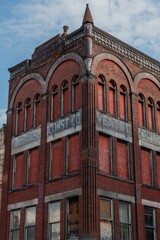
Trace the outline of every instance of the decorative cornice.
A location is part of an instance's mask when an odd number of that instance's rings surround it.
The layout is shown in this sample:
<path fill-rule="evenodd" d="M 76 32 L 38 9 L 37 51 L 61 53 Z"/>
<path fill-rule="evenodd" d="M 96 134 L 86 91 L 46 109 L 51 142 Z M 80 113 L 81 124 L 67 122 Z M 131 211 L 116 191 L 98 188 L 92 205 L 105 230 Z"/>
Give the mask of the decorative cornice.
<path fill-rule="evenodd" d="M 101 30 L 96 27 L 93 28 L 94 41 L 103 45 L 113 51 L 118 53 L 123 56 L 131 60 L 140 66 L 147 69 L 154 74 L 160 76 L 160 62 L 157 61 L 146 55 L 134 48 L 116 38 L 109 34 Z"/>

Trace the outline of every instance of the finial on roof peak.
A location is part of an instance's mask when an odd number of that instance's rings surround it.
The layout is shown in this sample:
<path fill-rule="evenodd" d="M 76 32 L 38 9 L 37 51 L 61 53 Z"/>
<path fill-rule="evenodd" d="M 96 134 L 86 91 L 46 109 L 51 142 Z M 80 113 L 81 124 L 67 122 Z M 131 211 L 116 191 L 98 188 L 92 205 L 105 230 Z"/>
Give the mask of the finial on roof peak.
<path fill-rule="evenodd" d="M 83 20 L 83 26 L 85 23 L 89 23 L 94 24 L 92 16 L 89 8 L 89 4 L 86 4 L 86 7 Z"/>

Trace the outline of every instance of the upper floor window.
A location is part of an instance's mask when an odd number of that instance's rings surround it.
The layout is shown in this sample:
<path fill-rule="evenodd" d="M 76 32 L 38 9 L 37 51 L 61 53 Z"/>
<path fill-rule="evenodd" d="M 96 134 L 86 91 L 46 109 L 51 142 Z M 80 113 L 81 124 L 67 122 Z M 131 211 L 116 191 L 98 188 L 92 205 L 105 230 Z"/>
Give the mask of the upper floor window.
<path fill-rule="evenodd" d="M 145 109 L 145 99 L 143 95 L 143 94 L 140 93 L 139 95 L 138 102 L 138 107 L 139 121 L 139 125 L 141 126 L 145 126 L 146 124 Z"/>
<path fill-rule="evenodd" d="M 59 110 L 58 99 L 58 86 L 56 85 L 55 84 L 52 88 L 51 103 L 51 120 L 56 120 L 54 119 L 58 118 L 59 114 Z"/>
<path fill-rule="evenodd" d="M 25 216 L 25 240 L 35 240 L 35 233 L 36 217 L 36 207 L 28 207 L 27 209 L 26 207 Z"/>
<path fill-rule="evenodd" d="M 13 240 L 18 240 L 20 239 L 19 235 L 20 231 L 20 210 L 13 210 L 15 211 L 11 211 L 10 220 L 10 238 L 8 239 Z"/>
<path fill-rule="evenodd" d="M 154 107 L 154 103 L 152 98 L 148 98 L 148 127 L 153 130 L 155 130 L 155 116 Z"/>
<path fill-rule="evenodd" d="M 117 88 L 116 84 L 112 79 L 109 83 L 109 112 L 113 115 L 117 115 Z"/>
<path fill-rule="evenodd" d="M 32 121 L 31 106 L 31 100 L 29 97 L 25 102 L 25 106 L 24 121 L 24 131 L 26 131 L 30 129 L 32 125 Z"/>
<path fill-rule="evenodd" d="M 119 205 L 119 213 L 120 229 L 120 239 L 123 240 L 131 240 L 132 238 L 132 233 L 131 235 L 132 230 L 131 223 L 131 209 L 130 204 L 122 202 L 120 202 Z"/>
<path fill-rule="evenodd" d="M 67 173 L 72 173 L 77 172 L 80 168 L 80 151 L 79 147 L 80 149 L 79 143 L 80 139 L 79 138 L 79 134 L 77 134 L 75 135 L 69 136 L 67 140 L 67 155 L 66 153 L 67 157 Z"/>
<path fill-rule="evenodd" d="M 127 120 L 128 118 L 128 113 L 127 98 L 127 90 L 125 86 L 123 85 L 121 85 L 120 88 L 120 92 L 119 107 L 119 114 L 120 118 Z"/>
<path fill-rule="evenodd" d="M 106 239 L 113 239 L 113 210 L 112 201 L 108 199 L 101 199 L 100 202 L 100 238 L 101 240 Z"/>
<path fill-rule="evenodd" d="M 63 116 L 67 114 L 68 114 L 69 110 L 69 92 L 68 85 L 68 81 L 65 80 L 62 84 L 61 93 L 61 116 Z"/>
<path fill-rule="evenodd" d="M 117 161 L 118 171 L 117 169 L 118 173 L 118 177 L 126 179 L 130 179 L 130 166 L 129 149 L 129 143 L 122 141 L 118 140 L 120 141 L 117 141 Z"/>
<path fill-rule="evenodd" d="M 112 174 L 113 170 L 111 169 L 113 168 L 112 165 L 112 141 L 111 137 L 100 135 L 99 136 L 99 167 L 100 171 L 104 171 L 103 172 L 108 174 Z"/>
<path fill-rule="evenodd" d="M 81 98 L 80 85 L 79 76 L 77 75 L 75 75 L 72 80 L 72 111 L 78 110 L 80 108 Z"/>
<path fill-rule="evenodd" d="M 157 239 L 156 228 L 156 224 L 155 209 L 148 207 L 145 206 L 144 208 L 145 220 L 145 224 L 146 236 L 146 240 L 155 240 Z"/>
<path fill-rule="evenodd" d="M 39 148 L 36 148 L 29 150 L 27 156 L 27 185 L 33 184 L 37 183 L 38 179 L 38 168 L 39 164 L 38 166 L 39 160 Z"/>
<path fill-rule="evenodd" d="M 158 101 L 157 104 L 157 131 L 160 132 L 160 101 Z"/>
<path fill-rule="evenodd" d="M 142 148 L 141 151 L 141 163 L 142 169 L 141 167 L 142 171 L 142 183 L 148 185 L 153 185 L 154 183 L 153 175 L 154 177 L 153 168 L 153 160 L 152 151 L 151 151 L 148 149 Z"/>
<path fill-rule="evenodd" d="M 13 164 L 13 173 L 12 184 L 12 188 L 15 189 L 23 187 L 25 183 L 25 161 L 24 154 L 22 153 L 20 154 L 19 154 L 15 156 L 14 155 Z"/>
<path fill-rule="evenodd" d="M 50 179 L 55 178 L 57 178 L 61 176 L 62 174 L 62 151 L 63 153 L 62 148 L 62 140 L 60 139 L 61 140 L 54 141 L 54 142 L 50 144 L 50 155 L 49 172 L 49 177 Z"/>
<path fill-rule="evenodd" d="M 106 83 L 104 77 L 101 75 L 99 75 L 98 80 L 98 108 L 103 111 L 106 111 L 106 93 L 105 95 L 106 91 L 104 90 L 107 88 L 105 87 Z"/>
<path fill-rule="evenodd" d="M 33 123 L 33 127 L 36 127 L 40 125 L 41 119 L 41 113 L 40 98 L 40 94 L 36 94 L 35 98 L 34 99 L 34 108 Z"/>
<path fill-rule="evenodd" d="M 49 207 L 48 212 L 49 216 L 48 221 L 48 234 L 49 240 L 54 240 L 52 239 L 59 240 L 60 240 L 60 201 L 56 201 L 56 202 L 49 203 Z"/>
<path fill-rule="evenodd" d="M 23 117 L 22 108 L 22 104 L 20 101 L 17 105 L 16 110 L 16 119 L 15 130 L 15 134 L 17 134 L 23 131 Z"/>

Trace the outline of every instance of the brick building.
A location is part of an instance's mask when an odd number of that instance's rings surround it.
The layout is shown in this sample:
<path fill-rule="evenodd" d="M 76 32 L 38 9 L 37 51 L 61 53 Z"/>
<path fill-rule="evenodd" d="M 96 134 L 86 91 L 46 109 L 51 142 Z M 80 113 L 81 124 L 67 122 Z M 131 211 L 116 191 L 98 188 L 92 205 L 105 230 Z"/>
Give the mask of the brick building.
<path fill-rule="evenodd" d="M 1 203 L 2 187 L 2 180 L 3 168 L 4 160 L 5 144 L 5 124 L 0 130 L 0 211 L 1 209 Z"/>
<path fill-rule="evenodd" d="M 7 136 L 3 181 L 3 190 L 0 240 L 34 239 L 39 240 L 78 239 L 153 240 L 160 239 L 160 63 L 109 34 L 94 26 L 93 19 L 87 4 L 84 16 L 82 26 L 71 34 L 67 34 L 68 27 L 64 26 L 64 34 L 56 36 L 36 48 L 30 60 L 26 60 L 9 69 L 10 73 L 9 99 L 7 117 Z"/>

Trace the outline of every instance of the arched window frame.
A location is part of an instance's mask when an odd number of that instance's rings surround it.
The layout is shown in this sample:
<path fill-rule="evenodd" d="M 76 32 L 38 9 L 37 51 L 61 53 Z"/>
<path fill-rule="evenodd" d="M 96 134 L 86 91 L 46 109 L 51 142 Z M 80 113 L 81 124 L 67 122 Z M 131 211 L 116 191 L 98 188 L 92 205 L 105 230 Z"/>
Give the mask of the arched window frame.
<path fill-rule="evenodd" d="M 55 85 L 52 87 L 51 96 L 51 121 L 55 120 L 54 111 L 55 113 L 55 106 L 56 108 L 55 103 L 55 97 L 58 96 L 58 87 L 59 86 Z"/>
<path fill-rule="evenodd" d="M 150 97 L 148 99 L 148 128 L 152 129 L 150 130 L 155 130 L 155 108 L 153 99 Z M 150 115 L 151 113 L 151 118 L 150 121 L 152 122 L 149 122 L 149 113 Z M 150 110 L 150 113 L 149 112 Z"/>
<path fill-rule="evenodd" d="M 37 120 L 37 116 L 38 112 L 37 111 L 38 107 L 37 107 L 40 103 L 40 95 L 41 94 L 37 93 L 34 98 L 34 102 L 33 117 L 33 126 L 34 128 L 38 126 L 36 120 Z"/>
<path fill-rule="evenodd" d="M 156 117 L 157 122 L 156 127 L 158 132 L 160 132 L 160 101 L 158 101 L 157 104 L 157 119 Z"/>
<path fill-rule="evenodd" d="M 117 110 L 118 112 L 117 105 L 117 86 L 114 80 L 111 79 L 109 82 L 109 113 L 115 116 L 117 116 Z M 113 111 L 114 111 L 112 114 L 110 107 L 111 102 L 110 101 L 110 94 L 112 90 L 113 98 Z"/>
<path fill-rule="evenodd" d="M 99 104 L 99 99 L 98 102 L 98 107 L 100 110 L 104 111 L 106 111 L 106 82 L 105 78 L 101 73 L 98 77 L 98 99 L 99 97 L 99 90 L 100 86 L 102 89 L 102 105 L 101 109 L 100 109 Z"/>
<path fill-rule="evenodd" d="M 31 108 L 31 99 L 29 98 L 27 98 L 25 102 L 25 106 L 24 119 L 24 131 L 25 131 L 29 130 L 27 126 L 28 122 L 28 116 L 29 108 Z"/>
<path fill-rule="evenodd" d="M 19 129 L 19 123 L 20 125 L 19 120 L 19 116 L 21 112 L 22 115 L 22 104 L 23 103 L 19 102 L 18 101 L 16 109 L 15 124 L 15 134 L 16 136 L 19 132 L 20 134 Z"/>
<path fill-rule="evenodd" d="M 128 120 L 128 103 L 127 92 L 127 88 L 123 85 L 121 85 L 120 88 L 120 95 L 123 96 L 124 100 L 123 101 L 124 107 L 123 105 L 124 112 L 124 116 L 120 116 L 120 118 L 127 120 Z M 121 102 L 118 103 L 121 104 Z"/>
<path fill-rule="evenodd" d="M 65 114 L 64 110 L 65 112 L 65 101 L 64 103 L 65 99 L 65 94 L 67 94 L 68 89 L 69 91 L 68 85 L 68 81 L 66 80 L 64 80 L 62 84 L 61 91 L 61 116 L 64 116 Z"/>
<path fill-rule="evenodd" d="M 80 107 L 79 105 L 76 109 L 75 103 L 77 99 L 76 100 L 77 95 L 76 97 L 77 93 L 76 95 L 77 92 L 75 91 L 80 91 L 80 89 L 77 89 L 80 84 L 79 77 L 77 74 L 73 76 L 72 81 L 72 112 L 79 109 Z"/>
<path fill-rule="evenodd" d="M 145 98 L 143 94 L 141 93 L 139 93 L 138 98 L 138 104 L 141 104 L 142 110 L 142 117 L 141 115 L 142 119 L 142 124 L 140 124 L 140 118 L 139 121 L 139 125 L 147 127 L 146 126 L 146 111 L 145 102 Z M 140 113 L 139 114 L 140 116 Z"/>

